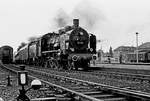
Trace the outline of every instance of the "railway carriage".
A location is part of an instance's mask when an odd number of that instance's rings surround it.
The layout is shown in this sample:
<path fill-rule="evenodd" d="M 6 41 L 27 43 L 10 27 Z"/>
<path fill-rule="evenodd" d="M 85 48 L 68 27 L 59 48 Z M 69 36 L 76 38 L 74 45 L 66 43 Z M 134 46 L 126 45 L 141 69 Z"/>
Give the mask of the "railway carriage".
<path fill-rule="evenodd" d="M 4 46 L 0 47 L 0 60 L 4 63 L 9 64 L 7 63 L 12 63 L 13 61 L 13 48 L 9 46 Z"/>
<path fill-rule="evenodd" d="M 35 64 L 36 60 L 37 52 L 37 41 L 34 41 L 28 44 L 28 55 L 27 53 L 28 57 L 28 63 L 31 64 Z"/>
<path fill-rule="evenodd" d="M 14 58 L 15 56 L 15 62 L 21 64 L 22 63 L 26 64 L 28 60 L 28 45 L 26 45 L 20 49 L 15 55 Z"/>
<path fill-rule="evenodd" d="M 90 61 L 94 55 L 95 57 L 96 51 L 96 36 L 93 34 L 89 33 L 84 29 L 79 26 L 79 21 L 78 19 L 74 19 L 73 22 L 73 26 L 67 26 L 59 30 L 57 31 L 59 32 L 54 32 L 45 34 L 41 37 L 34 41 L 29 43 L 27 51 L 28 50 L 26 55 L 28 55 L 28 63 L 30 64 L 41 65 L 46 67 L 57 68 L 61 68 L 70 69 L 75 68 L 76 70 L 80 67 L 85 68 L 83 69 L 88 69 L 90 62 Z"/>

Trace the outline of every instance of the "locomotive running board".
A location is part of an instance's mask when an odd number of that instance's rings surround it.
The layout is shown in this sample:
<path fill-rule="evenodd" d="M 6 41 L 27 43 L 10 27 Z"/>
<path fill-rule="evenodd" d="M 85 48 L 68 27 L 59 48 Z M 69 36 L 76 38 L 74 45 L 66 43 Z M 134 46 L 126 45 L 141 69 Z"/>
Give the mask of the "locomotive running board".
<path fill-rule="evenodd" d="M 43 54 L 50 53 L 59 52 L 59 50 L 53 50 L 51 51 L 46 51 L 42 52 Z"/>

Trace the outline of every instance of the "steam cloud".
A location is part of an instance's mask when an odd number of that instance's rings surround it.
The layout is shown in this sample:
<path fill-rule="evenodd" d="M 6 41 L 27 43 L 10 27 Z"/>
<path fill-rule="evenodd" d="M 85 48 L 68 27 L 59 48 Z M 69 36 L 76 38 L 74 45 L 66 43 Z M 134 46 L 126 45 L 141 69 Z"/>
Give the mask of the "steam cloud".
<path fill-rule="evenodd" d="M 59 9 L 55 17 L 54 18 L 54 25 L 58 28 L 66 26 L 68 23 L 70 18 L 66 12 L 62 9 Z"/>
<path fill-rule="evenodd" d="M 101 23 L 99 22 L 105 20 L 105 18 L 101 11 L 97 8 L 93 7 L 91 3 L 86 0 L 85 0 L 81 2 L 75 7 L 75 8 L 72 13 L 73 16 L 79 18 L 81 23 L 82 24 L 84 24 L 82 25 L 88 29 L 92 30 L 97 28 L 97 26 Z"/>
<path fill-rule="evenodd" d="M 28 41 L 31 42 L 37 40 L 39 38 L 36 36 L 32 36 L 28 38 Z"/>
<path fill-rule="evenodd" d="M 56 26 L 54 27 L 59 28 L 69 25 L 67 24 L 72 25 L 72 20 L 75 18 L 79 19 L 79 26 L 80 26 L 88 30 L 89 31 L 90 31 L 94 32 L 99 30 L 100 28 L 101 23 L 105 20 L 105 17 L 103 13 L 97 8 L 89 2 L 86 0 L 84 0 L 78 4 L 77 5 L 73 10 L 71 14 L 67 14 L 63 9 L 59 9 L 53 19 L 54 22 L 53 25 L 54 23 L 53 27 Z"/>
<path fill-rule="evenodd" d="M 82 0 L 84 1 L 79 2 L 74 8 L 70 14 L 69 14 L 64 10 L 62 8 L 57 11 L 56 12 L 56 13 L 52 19 L 51 20 L 51 24 L 50 22 L 51 29 L 53 29 L 56 31 L 61 28 L 70 25 L 68 26 L 72 26 L 73 25 L 72 21 L 74 20 L 72 19 L 79 19 L 79 26 L 87 30 L 89 32 L 87 33 L 92 33 L 97 36 L 97 40 L 101 40 L 102 36 L 102 32 L 101 28 L 105 26 L 105 22 L 108 22 L 105 20 L 108 20 L 101 10 L 95 7 L 96 6 L 91 4 L 93 3 L 91 3 L 87 0 Z M 49 30 L 51 31 L 53 30 L 51 30 Z"/>

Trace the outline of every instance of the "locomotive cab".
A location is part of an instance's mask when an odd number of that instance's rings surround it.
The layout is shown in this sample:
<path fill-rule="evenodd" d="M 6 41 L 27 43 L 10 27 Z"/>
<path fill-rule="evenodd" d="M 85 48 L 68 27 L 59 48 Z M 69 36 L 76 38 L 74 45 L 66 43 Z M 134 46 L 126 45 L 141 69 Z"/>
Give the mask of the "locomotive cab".
<path fill-rule="evenodd" d="M 90 51 L 95 54 L 96 54 L 96 36 L 92 34 L 91 33 L 90 40 Z"/>

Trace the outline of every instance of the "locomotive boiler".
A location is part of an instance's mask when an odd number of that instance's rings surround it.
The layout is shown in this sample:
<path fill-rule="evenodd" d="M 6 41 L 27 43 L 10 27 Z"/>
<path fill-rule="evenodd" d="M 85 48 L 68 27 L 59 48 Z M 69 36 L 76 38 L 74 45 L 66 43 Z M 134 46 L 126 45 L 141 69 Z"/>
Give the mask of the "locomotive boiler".
<path fill-rule="evenodd" d="M 25 63 L 39 65 L 41 65 L 45 67 L 58 68 L 73 69 L 74 67 L 77 71 L 78 68 L 88 69 L 90 62 L 94 54 L 96 54 L 96 36 L 93 34 L 87 32 L 86 30 L 79 26 L 79 19 L 74 19 L 73 21 L 73 25 L 71 26 L 67 26 L 59 30 L 57 31 L 59 32 L 55 32 L 44 34 L 43 36 L 32 42 L 30 42 L 26 47 L 29 49 L 23 49 L 22 51 L 26 52 L 26 54 L 28 58 Z"/>

